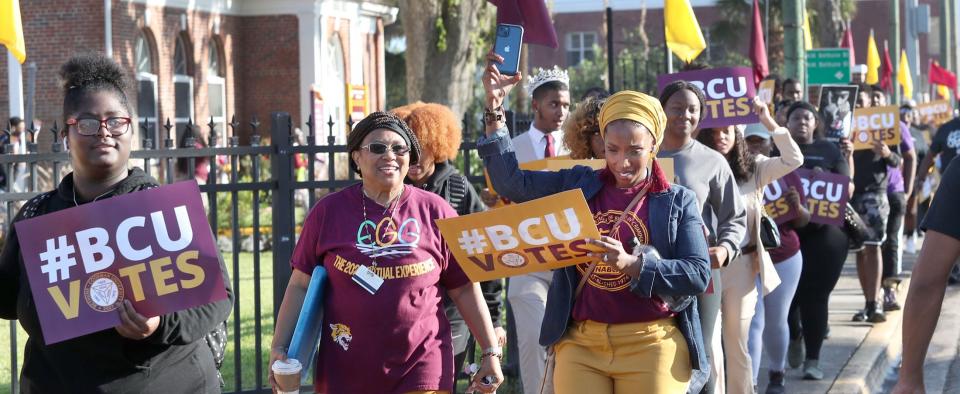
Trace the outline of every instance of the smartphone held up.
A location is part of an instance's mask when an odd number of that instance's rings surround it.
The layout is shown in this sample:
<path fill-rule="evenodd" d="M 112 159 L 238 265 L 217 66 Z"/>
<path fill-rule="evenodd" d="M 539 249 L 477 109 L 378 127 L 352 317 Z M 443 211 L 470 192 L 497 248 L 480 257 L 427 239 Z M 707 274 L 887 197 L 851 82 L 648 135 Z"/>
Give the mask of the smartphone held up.
<path fill-rule="evenodd" d="M 522 43 L 523 27 L 519 25 L 507 24 L 502 23 L 497 25 L 494 52 L 504 58 L 503 62 L 497 65 L 498 70 L 501 74 L 508 75 L 516 75 L 519 69 L 520 55 Z"/>

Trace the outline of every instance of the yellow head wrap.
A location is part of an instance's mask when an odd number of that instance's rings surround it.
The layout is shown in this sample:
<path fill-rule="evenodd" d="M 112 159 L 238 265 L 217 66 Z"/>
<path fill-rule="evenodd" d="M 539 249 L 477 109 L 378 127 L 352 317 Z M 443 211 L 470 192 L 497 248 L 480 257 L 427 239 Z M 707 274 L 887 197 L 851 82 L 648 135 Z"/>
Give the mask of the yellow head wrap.
<path fill-rule="evenodd" d="M 602 107 L 599 116 L 601 138 L 604 136 L 607 125 L 615 120 L 626 119 L 638 122 L 650 131 L 655 139 L 655 143 L 658 147 L 663 139 L 667 119 L 659 100 L 646 94 L 634 91 L 621 91 L 609 97 Z"/>

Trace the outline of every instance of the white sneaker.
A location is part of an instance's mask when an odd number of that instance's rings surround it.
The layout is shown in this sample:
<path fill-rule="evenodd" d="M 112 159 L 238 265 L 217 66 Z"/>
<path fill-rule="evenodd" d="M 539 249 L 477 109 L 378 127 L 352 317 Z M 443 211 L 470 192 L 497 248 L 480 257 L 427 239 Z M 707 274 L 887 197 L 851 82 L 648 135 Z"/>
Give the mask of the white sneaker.
<path fill-rule="evenodd" d="M 907 236 L 904 245 L 904 252 L 911 254 L 915 254 L 916 252 L 916 246 L 915 237 L 913 236 Z"/>

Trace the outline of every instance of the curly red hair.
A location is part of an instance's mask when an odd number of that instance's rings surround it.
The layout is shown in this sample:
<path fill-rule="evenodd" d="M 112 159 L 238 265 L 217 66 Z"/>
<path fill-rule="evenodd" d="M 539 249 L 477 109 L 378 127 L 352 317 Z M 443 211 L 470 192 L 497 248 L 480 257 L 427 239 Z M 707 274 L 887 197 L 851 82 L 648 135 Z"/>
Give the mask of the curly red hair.
<path fill-rule="evenodd" d="M 441 104 L 418 102 L 395 108 L 391 111 L 406 122 L 418 139 L 422 150 L 430 153 L 438 163 L 456 158 L 462 141 L 461 121 L 449 108 Z"/>
<path fill-rule="evenodd" d="M 600 132 L 599 114 L 601 107 L 606 99 L 604 98 L 588 97 L 578 105 L 570 115 L 562 126 L 564 134 L 563 143 L 569 150 L 571 159 L 590 159 L 594 158 L 591 146 L 591 136 Z"/>

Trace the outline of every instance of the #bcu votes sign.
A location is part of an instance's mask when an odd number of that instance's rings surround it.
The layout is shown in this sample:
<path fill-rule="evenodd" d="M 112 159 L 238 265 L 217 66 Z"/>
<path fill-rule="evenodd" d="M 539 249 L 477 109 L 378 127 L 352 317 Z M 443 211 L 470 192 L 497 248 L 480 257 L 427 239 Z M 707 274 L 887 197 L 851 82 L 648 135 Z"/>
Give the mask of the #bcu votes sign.
<path fill-rule="evenodd" d="M 938 127 L 953 118 L 953 109 L 948 100 L 940 100 L 917 105 L 917 110 L 919 113 L 920 121 L 924 123 L 931 123 Z"/>
<path fill-rule="evenodd" d="M 781 225 L 794 219 L 799 216 L 799 212 L 793 208 L 786 198 L 788 192 L 793 188 L 799 192 L 803 192 L 803 186 L 800 177 L 795 173 L 790 173 L 783 177 L 776 180 L 765 186 L 764 191 L 764 210 L 776 223 Z"/>
<path fill-rule="evenodd" d="M 799 176 L 804 194 L 807 198 L 807 206 L 811 216 L 810 222 L 840 226 L 844 225 L 844 215 L 849 197 L 850 177 L 827 172 L 804 169 L 798 169 L 794 173 Z"/>
<path fill-rule="evenodd" d="M 759 122 L 759 117 L 752 112 L 752 99 L 755 95 L 752 70 L 745 67 L 729 67 L 683 72 L 658 76 L 658 92 L 662 92 L 665 86 L 675 81 L 682 80 L 687 81 L 699 87 L 705 95 L 705 115 L 700 124 L 700 128 L 721 127 L 736 124 L 750 124 Z"/>
<path fill-rule="evenodd" d="M 898 107 L 894 106 L 859 108 L 854 111 L 851 132 L 855 150 L 872 149 L 875 141 L 881 141 L 886 145 L 898 145 L 901 139 L 899 113 Z"/>
<path fill-rule="evenodd" d="M 218 255 L 195 181 L 188 181 L 102 200 L 15 223 L 25 267 L 46 344 L 51 344 L 121 325 L 118 307 L 128 299 L 139 313 L 149 318 L 224 299 L 226 295 Z"/>
<path fill-rule="evenodd" d="M 600 234 L 581 190 L 577 189 L 518 204 L 511 204 L 501 208 L 454 218 L 438 220 L 437 224 L 445 241 L 465 273 L 473 282 L 479 282 L 534 272 L 551 270 L 589 261 L 588 252 L 603 250 L 586 243 L 586 238 L 598 239 Z"/>

